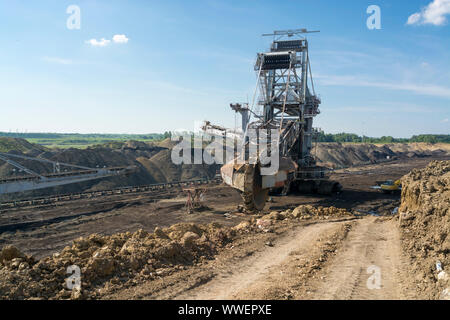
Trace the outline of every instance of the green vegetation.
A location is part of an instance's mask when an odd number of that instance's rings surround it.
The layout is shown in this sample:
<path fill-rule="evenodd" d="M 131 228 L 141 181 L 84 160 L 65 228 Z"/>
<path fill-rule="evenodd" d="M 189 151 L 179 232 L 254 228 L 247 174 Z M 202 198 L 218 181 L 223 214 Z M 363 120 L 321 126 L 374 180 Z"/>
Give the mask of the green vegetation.
<path fill-rule="evenodd" d="M 437 143 L 450 143 L 450 135 L 417 135 L 419 136 L 414 136 L 411 138 L 411 142 L 418 142 Z"/>
<path fill-rule="evenodd" d="M 159 141 L 171 136 L 169 132 L 162 134 L 155 133 L 151 134 L 71 134 L 49 133 L 14 133 L 0 132 L 0 137 L 19 138 L 24 139 L 31 143 L 37 144 L 51 148 L 55 147 L 62 148 L 84 148 L 95 145 L 120 142 L 132 140 L 148 142 L 151 141 Z"/>
<path fill-rule="evenodd" d="M 29 142 L 25 140 L 21 139 L 16 139 L 8 137 L 1 137 L 0 135 L 0 152 L 8 152 L 12 151 L 27 152 L 33 149 L 38 149 L 42 151 L 44 150 L 44 148 L 39 146 L 35 146 L 33 145 Z"/>
<path fill-rule="evenodd" d="M 4 137 L 0 145 L 0 152 L 5 152 L 12 150 L 25 151 L 37 147 L 30 144 L 35 144 L 50 148 L 85 148 L 100 145 L 113 148 L 120 148 L 123 142 L 131 140 L 147 142 L 154 142 L 163 140 L 170 137 L 170 132 L 166 132 L 162 134 L 157 133 L 149 134 L 70 134 L 48 133 L 12 133 L 0 132 L 0 138 Z M 319 132 L 317 142 L 324 142 L 355 143 L 377 143 L 381 144 L 392 143 L 406 143 L 415 142 L 438 143 L 450 143 L 450 135 L 417 135 L 410 138 L 396 138 L 389 136 L 385 136 L 378 138 L 362 136 L 355 134 L 348 133 L 330 134 Z M 19 142 L 15 138 L 25 139 Z"/>
<path fill-rule="evenodd" d="M 414 136 L 410 138 L 395 138 L 391 136 L 385 136 L 378 138 L 364 136 L 360 136 L 356 134 L 345 133 L 333 134 L 327 134 L 323 132 L 319 132 L 317 142 L 328 142 L 351 143 L 377 143 L 381 144 L 392 143 L 408 143 L 415 142 L 438 143 L 450 143 L 450 135 L 435 135 L 431 134 L 425 135 L 420 135 Z"/>

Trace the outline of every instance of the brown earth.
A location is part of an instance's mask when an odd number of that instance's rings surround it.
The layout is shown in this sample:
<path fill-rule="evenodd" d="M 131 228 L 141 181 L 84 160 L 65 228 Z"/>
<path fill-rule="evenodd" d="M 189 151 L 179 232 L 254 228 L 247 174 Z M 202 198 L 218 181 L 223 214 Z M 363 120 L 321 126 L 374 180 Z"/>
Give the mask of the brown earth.
<path fill-rule="evenodd" d="M 137 172 L 129 176 L 113 177 L 42 190 L 30 191 L 19 194 L 5 195 L 0 198 L 4 200 L 45 196 L 52 194 L 64 194 L 85 191 L 105 190 L 119 187 L 143 185 L 176 181 L 213 178 L 220 167 L 219 165 L 187 165 L 175 166 L 171 160 L 171 151 L 176 143 L 167 139 L 163 141 L 148 143 L 133 141 L 114 143 L 90 147 L 86 149 L 49 149 L 35 144 L 31 144 L 22 139 L 4 138 L 0 136 L 0 150 L 12 152 L 62 162 L 91 167 L 136 166 Z M 341 168 L 380 163 L 388 160 L 417 158 L 422 157 L 440 157 L 450 154 L 450 144 L 429 144 L 423 143 L 378 145 L 366 144 L 318 143 L 312 153 L 317 157 L 319 164 L 332 168 Z M 52 166 L 34 161 L 22 160 L 17 161 L 38 173 L 49 173 L 53 170 Z M 7 177 L 13 175 L 12 166 L 0 162 L 0 177 Z"/>
<path fill-rule="evenodd" d="M 12 145 L 12 153 L 47 159 L 53 161 L 95 168 L 129 166 L 136 166 L 136 172 L 128 176 L 113 177 L 51 188 L 20 193 L 0 196 L 0 200 L 21 199 L 51 195 L 88 191 L 105 190 L 121 187 L 145 185 L 175 181 L 184 181 L 196 179 L 210 179 L 214 177 L 220 166 L 216 165 L 185 165 L 175 166 L 171 160 L 171 148 L 173 144 L 171 141 L 166 141 L 151 143 L 132 141 L 101 145 L 80 149 L 71 148 L 67 149 L 47 149 L 35 144 L 31 144 L 22 139 L 16 139 L 0 137 L 0 149 L 5 143 L 5 147 Z M 13 159 L 33 171 L 43 174 L 51 173 L 54 168 L 50 165 L 30 160 Z M 10 177 L 13 173 L 12 166 L 0 160 L 0 177 Z M 60 167 L 64 170 L 74 170 L 66 167 Z M 11 139 L 16 143 L 13 145 Z"/>
<path fill-rule="evenodd" d="M 349 218 L 353 216 L 344 209 L 301 207 L 292 211 L 274 212 L 259 219 L 254 218 L 244 222 L 233 228 L 222 228 L 217 224 L 202 225 L 192 224 L 177 224 L 165 229 L 157 228 L 150 234 L 143 230 L 107 236 L 92 235 L 86 238 L 76 239 L 71 246 L 66 247 L 62 251 L 38 261 L 22 253 L 13 246 L 5 246 L 0 253 L 0 299 L 20 299 L 41 298 L 46 299 L 77 298 L 97 298 L 139 283 L 150 282 L 157 277 L 170 275 L 195 263 L 210 259 L 222 251 L 228 248 L 241 239 L 248 240 L 259 235 L 281 229 L 287 226 L 295 229 L 288 233 L 281 250 L 276 250 L 278 258 L 271 259 L 267 254 L 255 259 L 263 258 L 264 263 L 253 264 L 253 268 L 264 270 L 266 266 L 282 261 L 300 241 L 307 241 L 323 229 L 329 229 L 328 225 L 318 225 L 316 231 L 312 230 L 294 240 L 292 236 L 297 233 L 295 223 L 304 220 L 313 220 L 337 218 Z M 79 266 L 82 276 L 82 290 L 70 290 L 63 285 L 67 276 L 67 268 L 74 265 Z M 236 278 L 236 285 L 241 286 L 245 283 Z M 258 275 L 250 270 L 246 274 L 254 277 Z M 243 276 L 239 270 L 239 278 Z M 252 279 L 245 279 L 250 283 Z"/>
<path fill-rule="evenodd" d="M 400 178 L 414 168 L 424 168 L 430 163 L 430 158 L 414 158 L 335 171 L 332 178 L 344 184 L 345 192 L 332 197 L 290 195 L 286 197 L 273 197 L 262 216 L 244 216 L 236 211 L 241 199 L 236 191 L 220 185 L 209 188 L 205 200 L 206 210 L 187 215 L 183 207 L 185 199 L 179 190 L 169 195 L 161 194 L 162 200 L 151 194 L 110 196 L 105 198 L 73 201 L 56 206 L 8 210 L 0 215 L 0 228 L 10 227 L 0 234 L 0 246 L 15 245 L 20 251 L 9 248 L 1 254 L 0 293 L 4 298 L 29 298 L 42 290 L 44 298 L 145 299 L 223 298 L 230 299 L 432 299 L 440 298 L 421 289 L 429 285 L 431 278 L 416 278 L 417 270 L 424 270 L 420 263 L 425 262 L 425 268 L 431 268 L 424 254 L 413 256 L 404 248 L 409 244 L 404 229 L 398 227 L 397 217 L 391 213 L 400 203 L 399 195 L 387 195 L 370 188 L 376 181 Z M 69 263 L 79 263 L 82 270 L 82 290 L 71 292 L 64 288 L 65 268 Z M 369 289 L 368 284 L 376 267 L 381 278 L 379 289 Z M 169 229 L 160 231 L 180 222 L 196 224 L 181 225 L 181 232 L 172 233 Z M 448 266 L 444 256 L 440 256 L 444 269 Z M 438 169 L 433 169 L 436 176 L 441 176 Z"/>
<path fill-rule="evenodd" d="M 311 289 L 311 299 L 344 300 L 350 299 L 363 300 L 392 300 L 407 299 L 408 292 L 403 282 L 408 282 L 405 266 L 405 260 L 402 256 L 399 234 L 393 219 L 370 217 L 357 222 L 331 265 L 324 270 L 324 280 L 315 289 Z M 368 283 L 372 266 L 380 270 L 380 289 L 368 289 Z M 418 298 L 413 294 L 410 298 Z"/>
<path fill-rule="evenodd" d="M 409 143 L 407 144 L 398 143 L 374 145 L 375 144 L 357 144 L 325 143 L 319 143 L 313 148 L 312 152 L 316 157 L 321 165 L 332 168 L 343 168 L 358 165 L 368 164 L 395 159 L 404 159 L 422 157 L 440 156 L 450 154 L 450 144 Z"/>
<path fill-rule="evenodd" d="M 399 223 L 401 231 L 403 249 L 412 259 L 412 273 L 418 289 L 424 297 L 431 299 L 445 298 L 450 300 L 450 279 L 448 275 L 450 264 L 450 161 L 431 162 L 425 169 L 414 169 L 402 179 L 403 188 Z M 437 262 L 441 264 L 443 271 L 437 270 Z"/>
<path fill-rule="evenodd" d="M 73 241 L 73 245 L 52 256 L 37 261 L 31 257 L 23 254 L 14 247 L 10 246 L 4 247 L 0 253 L 0 299 L 24 299 L 37 298 L 48 299 L 77 298 L 94 298 L 98 295 L 108 291 L 110 286 L 126 287 L 133 281 L 151 280 L 166 268 L 172 269 L 174 265 L 179 266 L 188 265 L 202 258 L 206 258 L 215 253 L 216 247 L 227 241 L 229 235 L 214 224 L 203 226 L 192 224 L 178 224 L 165 229 L 156 228 L 154 233 L 150 234 L 142 230 L 108 236 L 93 235 Z M 64 283 L 67 276 L 67 268 L 74 265 L 80 266 L 82 276 L 82 291 L 69 290 Z"/>
<path fill-rule="evenodd" d="M 150 233 L 157 227 L 168 227 L 173 224 L 184 222 L 204 224 L 205 223 L 218 222 L 225 226 L 232 226 L 242 221 L 243 217 L 237 211 L 237 207 L 241 202 L 241 197 L 235 190 L 222 185 L 208 186 L 204 202 L 208 209 L 188 215 L 184 209 L 185 195 L 179 187 L 168 191 L 115 195 L 98 198 L 75 200 L 47 205 L 33 207 L 9 209 L 0 213 L 0 246 L 10 244 L 16 246 L 23 251 L 38 258 L 60 251 L 78 237 L 86 237 L 94 233 L 109 235 L 128 231 L 133 232 L 143 229 Z M 264 210 L 267 215 L 270 211 L 291 209 L 303 204 L 310 205 L 333 206 L 346 209 L 357 215 L 364 215 L 370 212 L 381 215 L 391 214 L 392 210 L 399 206 L 399 196 L 384 194 L 370 188 L 378 181 L 400 178 L 414 168 L 426 166 L 431 161 L 427 158 L 420 159 L 399 160 L 388 163 L 369 165 L 335 171 L 331 178 L 341 182 L 345 189 L 343 193 L 331 197 L 315 195 L 301 195 L 291 194 L 286 197 L 273 197 Z"/>

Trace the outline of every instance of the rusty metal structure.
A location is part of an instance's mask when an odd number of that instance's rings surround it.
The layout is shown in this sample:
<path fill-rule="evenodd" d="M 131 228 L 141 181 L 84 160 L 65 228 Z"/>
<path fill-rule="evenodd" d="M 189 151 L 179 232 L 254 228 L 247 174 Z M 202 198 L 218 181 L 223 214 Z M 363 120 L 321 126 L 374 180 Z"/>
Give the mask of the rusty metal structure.
<path fill-rule="evenodd" d="M 183 189 L 183 191 L 187 194 L 187 198 L 185 206 L 187 213 L 189 214 L 193 213 L 196 209 L 198 209 L 202 207 L 202 202 L 204 195 L 206 192 L 206 188 L 201 188 L 195 187 L 197 188 L 193 188 Z"/>
<path fill-rule="evenodd" d="M 327 175 L 327 168 L 319 167 L 311 153 L 314 137 L 316 131 L 313 127 L 313 120 L 320 112 L 319 107 L 321 100 L 315 93 L 309 54 L 309 45 L 305 34 L 320 32 L 303 29 L 279 31 L 262 36 L 273 36 L 273 42 L 268 52 L 258 53 L 254 68 L 257 76 L 257 84 L 252 104 L 248 106 L 237 104 L 231 105 L 232 110 L 242 115 L 243 142 L 244 146 L 242 153 L 245 161 L 240 163 L 233 161 L 223 166 L 221 172 L 224 182 L 241 192 L 247 211 L 263 210 L 270 191 L 287 194 L 294 186 L 298 191 L 308 193 L 317 192 L 321 194 L 329 194 L 340 191 L 342 187 L 338 182 L 330 181 Z M 252 142 L 248 135 L 252 130 L 258 132 L 267 132 L 267 140 L 276 145 L 279 156 L 279 167 L 276 173 L 269 175 L 262 175 L 262 169 L 268 164 L 263 164 L 259 161 L 253 162 L 245 154 Z M 275 129 L 279 134 L 276 138 L 272 137 L 270 132 Z M 258 152 L 271 153 L 267 150 L 262 150 L 258 144 Z M 265 148 L 273 150 L 271 146 Z M 256 98 L 259 90 L 259 99 Z"/>

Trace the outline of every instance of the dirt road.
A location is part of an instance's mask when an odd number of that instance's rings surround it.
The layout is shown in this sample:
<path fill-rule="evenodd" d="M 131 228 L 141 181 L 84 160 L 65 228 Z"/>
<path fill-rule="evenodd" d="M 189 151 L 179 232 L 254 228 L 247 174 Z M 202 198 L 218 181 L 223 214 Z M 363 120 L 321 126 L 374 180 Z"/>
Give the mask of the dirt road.
<path fill-rule="evenodd" d="M 273 247 L 269 247 L 238 263 L 223 269 L 213 280 L 198 288 L 185 292 L 175 298 L 184 299 L 270 299 L 287 298 L 325 300 L 346 299 L 370 300 L 383 299 L 394 300 L 406 298 L 402 286 L 404 275 L 404 265 L 401 255 L 400 242 L 396 226 L 392 220 L 385 220 L 369 217 L 357 221 L 341 244 L 337 254 L 328 261 L 323 260 L 316 268 L 321 271 L 314 275 L 304 270 L 304 261 L 308 259 L 314 260 L 318 256 L 323 256 L 324 249 L 320 244 L 320 239 L 328 239 L 338 232 L 343 222 L 323 223 L 293 230 L 276 242 Z M 306 272 L 313 277 L 301 277 L 302 272 Z"/>
<path fill-rule="evenodd" d="M 326 232 L 330 232 L 337 229 L 339 223 L 328 223 L 326 224 L 318 224 L 307 227 L 296 228 L 287 233 L 275 242 L 252 255 L 246 259 L 226 265 L 220 271 L 214 279 L 205 285 L 186 292 L 175 297 L 177 299 L 219 299 L 217 300 L 232 299 L 238 297 L 248 290 L 251 286 L 265 278 L 269 274 L 283 271 L 282 267 L 284 262 L 292 253 L 297 252 L 298 255 L 307 255 L 322 234 Z"/>
<path fill-rule="evenodd" d="M 293 299 L 297 300 L 346 299 L 371 300 L 382 299 L 392 300 L 417 298 L 414 292 L 407 289 L 411 287 L 408 278 L 406 258 L 401 255 L 400 242 L 396 221 L 389 218 L 366 217 L 361 219 L 338 221 L 325 221 L 304 225 L 290 225 L 272 235 L 262 234 L 237 244 L 233 247 L 218 255 L 215 260 L 187 269 L 175 275 L 132 287 L 104 298 L 111 299 L 244 299 Z"/>
<path fill-rule="evenodd" d="M 406 298 L 402 286 L 405 268 L 401 253 L 399 234 L 396 225 L 393 220 L 382 220 L 378 218 L 369 217 L 358 221 L 344 243 L 340 252 L 333 260 L 324 272 L 325 281 L 318 285 L 316 290 L 312 296 L 313 299 L 324 299 L 328 300 L 341 299 L 375 300 L 379 299 L 396 300 Z"/>

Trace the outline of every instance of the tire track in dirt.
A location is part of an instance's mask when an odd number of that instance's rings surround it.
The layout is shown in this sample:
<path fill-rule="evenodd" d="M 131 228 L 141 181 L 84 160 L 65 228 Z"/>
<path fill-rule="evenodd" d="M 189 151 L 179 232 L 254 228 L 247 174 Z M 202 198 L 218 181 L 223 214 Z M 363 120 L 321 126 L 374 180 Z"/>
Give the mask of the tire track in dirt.
<path fill-rule="evenodd" d="M 394 221 L 370 217 L 366 217 L 357 223 L 349 234 L 340 251 L 330 262 L 324 272 L 323 281 L 319 283 L 310 298 L 318 300 L 348 300 L 352 299 L 361 300 L 391 300 L 406 299 L 403 271 L 405 267 L 401 252 L 399 233 Z"/>
<path fill-rule="evenodd" d="M 233 264 L 229 264 L 217 273 L 215 277 L 207 283 L 172 297 L 173 299 L 214 300 L 223 300 L 232 299 L 241 292 L 260 280 L 265 278 L 268 273 L 278 266 L 282 265 L 285 260 L 288 259 L 291 253 L 301 250 L 306 256 L 310 248 L 314 246 L 323 233 L 338 229 L 342 224 L 342 222 L 331 222 L 327 223 L 320 223 L 296 228 L 274 241 L 273 246 L 267 246 L 252 255 Z"/>
<path fill-rule="evenodd" d="M 2 225 L 0 225 L 0 233 L 7 232 L 14 232 L 18 230 L 24 231 L 30 229 L 35 229 L 40 227 L 62 222 L 76 219 L 82 217 L 87 217 L 103 213 L 107 213 L 124 207 L 128 204 L 125 203 L 118 203 L 109 207 L 98 210 L 79 213 L 71 215 L 55 217 L 53 218 L 34 221 L 18 223 Z"/>

